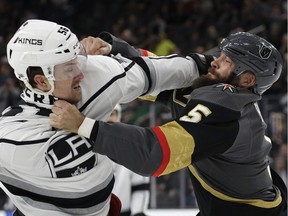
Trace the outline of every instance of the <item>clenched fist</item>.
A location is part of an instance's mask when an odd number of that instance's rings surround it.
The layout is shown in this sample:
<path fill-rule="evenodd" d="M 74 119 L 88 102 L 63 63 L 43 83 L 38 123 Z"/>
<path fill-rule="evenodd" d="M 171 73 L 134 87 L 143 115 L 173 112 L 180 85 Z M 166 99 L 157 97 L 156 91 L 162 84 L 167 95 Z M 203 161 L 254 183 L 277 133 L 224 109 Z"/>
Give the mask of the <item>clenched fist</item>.
<path fill-rule="evenodd" d="M 102 38 L 89 36 L 81 40 L 82 45 L 84 46 L 87 54 L 90 55 L 109 55 L 112 47 L 111 46 L 110 44 L 101 39 Z"/>

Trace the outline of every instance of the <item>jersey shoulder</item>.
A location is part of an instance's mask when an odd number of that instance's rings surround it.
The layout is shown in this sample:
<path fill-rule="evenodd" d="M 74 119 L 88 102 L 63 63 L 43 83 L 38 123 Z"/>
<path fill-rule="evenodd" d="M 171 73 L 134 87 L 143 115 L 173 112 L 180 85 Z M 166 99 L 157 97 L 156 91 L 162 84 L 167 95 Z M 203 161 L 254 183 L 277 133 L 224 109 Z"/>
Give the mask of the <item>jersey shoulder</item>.
<path fill-rule="evenodd" d="M 250 103 L 255 102 L 261 99 L 261 96 L 255 94 L 251 91 L 247 89 L 242 88 L 231 85 L 232 84 L 218 83 L 220 84 L 216 84 L 203 87 L 193 90 L 190 98 L 193 100 L 206 102 L 221 106 L 237 111 L 241 110 L 244 106 Z"/>

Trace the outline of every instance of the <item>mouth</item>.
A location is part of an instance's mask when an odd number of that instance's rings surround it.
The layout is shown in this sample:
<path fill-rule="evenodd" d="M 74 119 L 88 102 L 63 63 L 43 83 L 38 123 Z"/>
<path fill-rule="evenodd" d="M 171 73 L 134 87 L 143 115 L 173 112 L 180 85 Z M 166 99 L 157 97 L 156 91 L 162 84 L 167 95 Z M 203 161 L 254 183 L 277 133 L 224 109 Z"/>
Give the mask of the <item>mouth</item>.
<path fill-rule="evenodd" d="M 208 73 L 213 74 L 214 74 L 214 71 L 212 67 L 209 67 L 208 72 Z"/>
<path fill-rule="evenodd" d="M 208 72 L 207 76 L 211 79 L 213 79 L 215 76 L 212 74 L 214 73 Z"/>
<path fill-rule="evenodd" d="M 78 91 L 82 90 L 81 89 L 80 85 L 76 85 L 78 86 L 73 87 L 74 90 Z"/>
<path fill-rule="evenodd" d="M 213 79 L 214 78 L 216 78 L 215 71 L 211 68 L 209 69 L 208 70 L 207 76 Z"/>

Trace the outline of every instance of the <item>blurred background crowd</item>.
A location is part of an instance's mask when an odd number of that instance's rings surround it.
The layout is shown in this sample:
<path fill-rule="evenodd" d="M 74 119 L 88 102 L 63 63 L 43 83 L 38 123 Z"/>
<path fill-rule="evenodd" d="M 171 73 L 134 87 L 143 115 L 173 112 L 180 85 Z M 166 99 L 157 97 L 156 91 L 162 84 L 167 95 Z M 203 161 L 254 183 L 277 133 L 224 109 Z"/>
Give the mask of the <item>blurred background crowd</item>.
<path fill-rule="evenodd" d="M 158 55 L 168 55 L 174 53 L 186 55 L 191 52 L 204 53 L 213 53 L 221 39 L 231 33 L 241 31 L 249 31 L 265 38 L 278 48 L 284 58 L 284 65 L 281 77 L 264 95 L 260 105 L 265 120 L 268 125 L 267 132 L 273 142 L 273 146 L 270 157 L 271 165 L 281 176 L 287 185 L 287 0 L 149 0 L 37 0 L 0 0 L 0 111 L 18 102 L 21 90 L 7 61 L 6 54 L 6 44 L 21 24 L 28 19 L 45 19 L 57 22 L 70 28 L 80 39 L 88 35 L 96 36 L 103 31 L 107 31 L 125 40 L 134 46 L 143 48 L 151 51 Z M 186 172 L 181 171 L 155 179 L 151 179 L 151 208 L 196 208 L 197 204 L 195 200 L 192 186 Z M 170 121 L 171 117 L 169 110 L 161 105 L 138 100 L 123 106 L 122 122 L 144 126 L 157 125 Z M 14 206 L 7 200 L 5 195 L 1 192 L 0 201 L 0 209 L 10 210 Z"/>

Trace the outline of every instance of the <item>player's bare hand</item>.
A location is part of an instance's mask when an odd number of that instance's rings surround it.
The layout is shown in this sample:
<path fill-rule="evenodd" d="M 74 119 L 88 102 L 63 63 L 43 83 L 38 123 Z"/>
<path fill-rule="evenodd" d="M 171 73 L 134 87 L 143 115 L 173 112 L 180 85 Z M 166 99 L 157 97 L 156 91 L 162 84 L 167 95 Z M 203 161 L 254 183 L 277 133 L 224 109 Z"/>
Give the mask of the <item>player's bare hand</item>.
<path fill-rule="evenodd" d="M 107 55 L 110 53 L 111 49 L 111 45 L 109 44 L 105 41 L 98 37 L 95 37 L 89 36 L 81 40 L 81 42 L 85 48 L 87 54 L 90 55 Z"/>
<path fill-rule="evenodd" d="M 50 119 L 50 125 L 55 128 L 67 130 L 67 131 L 77 133 L 80 126 L 84 120 L 85 117 L 82 114 L 75 106 L 63 100 L 59 100 L 54 102 L 54 106 L 52 108 L 52 113 L 49 115 Z"/>

